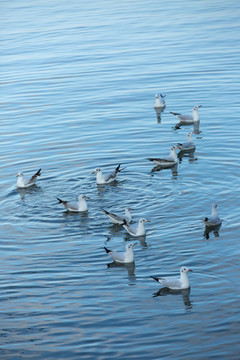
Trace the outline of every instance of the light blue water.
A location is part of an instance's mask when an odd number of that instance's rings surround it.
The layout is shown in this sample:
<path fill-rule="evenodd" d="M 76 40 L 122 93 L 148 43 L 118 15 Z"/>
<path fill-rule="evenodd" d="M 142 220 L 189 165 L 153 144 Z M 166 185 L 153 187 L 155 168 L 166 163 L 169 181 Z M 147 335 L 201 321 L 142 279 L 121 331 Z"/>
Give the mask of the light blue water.
<path fill-rule="evenodd" d="M 122 2 L 104 1 L 33 2 L 1 1 L 1 142 L 1 167 L 0 320 L 0 358 L 5 359 L 233 359 L 239 359 L 239 229 L 239 128 L 239 29 L 240 4 L 236 1 L 154 1 Z M 134 223 L 142 216 L 152 221 L 146 224 L 147 238 L 138 240 L 135 249 L 135 266 L 114 266 L 102 247 L 123 250 L 128 239 L 124 228 L 113 226 L 101 211 L 102 207 L 119 214 L 127 206 L 133 207 Z M 178 164 L 177 174 L 168 169 L 155 172 L 147 157 L 167 155 L 172 144 L 185 141 L 186 133 L 193 130 L 193 125 L 175 129 L 176 119 L 169 112 L 190 113 L 193 106 L 200 105 L 200 129 L 194 136 L 196 150 L 193 158 L 184 157 Z M 150 276 L 177 276 L 182 264 L 192 268 L 190 293 L 170 294 L 158 292 L 160 287 Z M 88 214 L 67 214 L 57 201 L 56 196 L 70 201 L 80 194 L 90 195 Z M 119 174 L 117 183 L 99 188 L 92 173 L 97 166 L 110 171 L 120 163 L 127 168 Z M 210 216 L 212 202 L 217 202 L 223 224 L 219 231 L 205 236 L 202 218 Z M 20 170 L 29 176 L 40 168 L 43 173 L 36 188 L 26 191 L 16 190 L 16 175 Z M 156 92 L 166 94 L 167 107 L 161 115 L 161 123 L 153 107 Z"/>

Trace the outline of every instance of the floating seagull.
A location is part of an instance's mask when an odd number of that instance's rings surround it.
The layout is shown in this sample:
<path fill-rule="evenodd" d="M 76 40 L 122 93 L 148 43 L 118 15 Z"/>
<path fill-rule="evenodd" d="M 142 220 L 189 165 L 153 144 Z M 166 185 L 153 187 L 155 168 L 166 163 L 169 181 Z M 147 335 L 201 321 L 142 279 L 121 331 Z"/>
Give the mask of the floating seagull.
<path fill-rule="evenodd" d="M 171 146 L 170 151 L 170 153 L 168 157 L 162 158 L 148 158 L 148 160 L 152 161 L 159 166 L 160 166 L 163 168 L 168 168 L 173 166 L 177 164 L 178 161 L 176 153 L 177 146 Z"/>
<path fill-rule="evenodd" d="M 218 204 L 212 204 L 212 213 L 210 217 L 208 219 L 207 216 L 204 220 L 205 225 L 208 226 L 216 226 L 221 225 L 222 221 L 219 216 L 217 209 Z"/>
<path fill-rule="evenodd" d="M 170 112 L 172 114 L 177 117 L 180 121 L 182 123 L 186 123 L 192 124 L 190 123 L 196 122 L 200 120 L 198 112 L 198 109 L 203 105 L 198 105 L 200 106 L 195 106 L 192 111 L 192 115 L 183 115 L 178 113 Z"/>
<path fill-rule="evenodd" d="M 158 94 L 157 95 L 156 93 L 155 98 L 154 108 L 161 108 L 166 106 L 166 104 L 165 99 L 164 99 L 166 95 L 164 95 L 160 94 L 160 98 Z"/>
<path fill-rule="evenodd" d="M 143 218 L 141 218 L 138 223 L 137 227 L 130 226 L 127 222 L 128 221 L 124 220 L 123 226 L 127 232 L 131 235 L 135 237 L 142 236 L 144 236 L 146 234 L 144 226 L 145 221 L 146 222 L 150 222 L 150 221 Z"/>
<path fill-rule="evenodd" d="M 190 287 L 190 281 L 189 281 L 187 273 L 192 270 L 187 268 L 187 267 L 184 266 L 180 268 L 180 278 L 160 278 L 151 276 L 152 278 L 164 286 L 168 288 L 173 290 L 177 290 L 186 289 Z"/>
<path fill-rule="evenodd" d="M 130 263 L 134 262 L 134 255 L 132 247 L 138 243 L 133 243 L 135 244 L 127 244 L 126 247 L 126 252 L 119 252 L 110 250 L 105 247 L 104 248 L 106 252 L 115 262 L 122 263 Z"/>
<path fill-rule="evenodd" d="M 39 169 L 29 180 L 25 180 L 23 177 L 23 173 L 21 172 L 18 173 L 17 176 L 18 177 L 17 182 L 17 187 L 20 188 L 27 188 L 35 184 L 37 179 L 37 177 L 41 175 L 41 169 Z"/>
<path fill-rule="evenodd" d="M 97 184 L 107 184 L 113 182 L 116 178 L 117 174 L 124 169 L 120 169 L 120 165 L 122 164 L 119 164 L 116 169 L 112 172 L 108 174 L 104 175 L 103 174 L 100 168 L 95 169 L 95 171 L 91 174 L 95 174 L 96 172 L 96 180 Z"/>
<path fill-rule="evenodd" d="M 110 218 L 110 220 L 115 224 L 122 225 L 124 222 L 125 219 L 127 223 L 130 223 L 132 219 L 132 217 L 130 211 L 134 209 L 129 208 L 125 208 L 125 216 L 122 216 L 112 213 L 109 212 L 104 209 L 101 210 Z"/>
<path fill-rule="evenodd" d="M 84 195 L 80 195 L 78 198 L 78 203 L 77 201 L 73 202 L 70 202 L 62 200 L 57 197 L 57 199 L 59 202 L 59 203 L 63 204 L 65 208 L 69 211 L 76 212 L 84 212 L 88 210 L 88 208 L 86 200 L 91 198 Z"/>
<path fill-rule="evenodd" d="M 181 151 L 185 151 L 194 150 L 195 148 L 194 139 L 193 141 L 192 135 L 194 132 L 195 131 L 188 133 L 186 136 L 188 141 L 182 144 L 180 144 L 179 142 L 178 147 Z"/>

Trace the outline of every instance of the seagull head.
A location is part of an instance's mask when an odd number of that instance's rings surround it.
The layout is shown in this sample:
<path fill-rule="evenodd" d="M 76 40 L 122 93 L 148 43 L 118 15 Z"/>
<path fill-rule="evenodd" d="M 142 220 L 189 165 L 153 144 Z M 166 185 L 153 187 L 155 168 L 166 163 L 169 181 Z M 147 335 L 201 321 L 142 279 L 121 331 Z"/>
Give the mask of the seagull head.
<path fill-rule="evenodd" d="M 131 243 L 126 245 L 126 249 L 130 249 L 138 243 L 132 243 L 134 244 Z"/>
<path fill-rule="evenodd" d="M 86 200 L 91 198 L 84 195 L 79 195 L 78 199 L 80 202 L 81 199 L 85 199 Z"/>
<path fill-rule="evenodd" d="M 23 177 L 23 173 L 21 172 L 20 172 L 15 176 L 18 177 Z"/>
<path fill-rule="evenodd" d="M 145 218 L 141 218 L 139 221 L 139 223 L 143 223 L 144 224 L 146 222 L 150 222 L 150 220 L 146 220 Z"/>
<path fill-rule="evenodd" d="M 101 172 L 101 169 L 100 168 L 96 168 L 92 173 L 93 174 Z"/>
<path fill-rule="evenodd" d="M 158 99 L 159 97 L 158 93 L 157 95 L 156 93 L 155 98 Z"/>
<path fill-rule="evenodd" d="M 196 105 L 193 109 L 193 111 L 196 111 L 201 107 L 203 106 L 201 105 L 197 106 Z"/>
<path fill-rule="evenodd" d="M 188 273 L 186 272 L 193 271 L 185 266 L 182 266 L 180 270 L 180 273 Z"/>
<path fill-rule="evenodd" d="M 212 206 L 213 209 L 215 209 L 219 206 L 217 204 L 213 203 Z"/>

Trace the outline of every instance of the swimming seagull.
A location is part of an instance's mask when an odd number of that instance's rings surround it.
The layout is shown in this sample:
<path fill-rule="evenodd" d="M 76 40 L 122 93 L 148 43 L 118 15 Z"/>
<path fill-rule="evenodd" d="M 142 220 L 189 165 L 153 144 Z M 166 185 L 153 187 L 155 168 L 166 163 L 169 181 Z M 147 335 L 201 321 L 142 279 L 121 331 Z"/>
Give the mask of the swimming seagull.
<path fill-rule="evenodd" d="M 159 283 L 168 288 L 173 290 L 177 290 L 186 289 L 190 287 L 190 281 L 189 281 L 187 273 L 192 270 L 187 268 L 187 267 L 184 266 L 180 268 L 180 278 L 161 278 L 150 276 Z"/>
<path fill-rule="evenodd" d="M 126 247 L 126 252 L 120 252 L 109 250 L 108 248 L 104 247 L 104 248 L 106 252 L 115 262 L 122 263 L 130 263 L 134 262 L 134 259 L 133 246 L 137 244 L 138 243 L 133 243 L 135 244 L 127 244 Z"/>
<path fill-rule="evenodd" d="M 95 169 L 95 171 L 91 174 L 95 174 L 96 172 L 96 180 L 97 184 L 107 184 L 113 182 L 116 178 L 118 174 L 122 169 L 120 169 L 120 165 L 122 164 L 119 164 L 114 171 L 105 175 L 104 176 L 100 168 Z"/>
<path fill-rule="evenodd" d="M 169 112 L 172 114 L 177 117 L 180 121 L 182 123 L 186 123 L 192 124 L 190 123 L 196 122 L 200 120 L 198 112 L 198 109 L 203 105 L 198 105 L 200 106 L 195 106 L 192 111 L 192 115 L 183 115 L 179 113 Z"/>
<path fill-rule="evenodd" d="M 124 220 L 123 226 L 127 232 L 131 235 L 135 237 L 142 236 L 144 236 L 146 233 L 144 226 L 145 221 L 146 222 L 150 222 L 150 220 L 147 220 L 143 218 L 141 218 L 138 223 L 137 227 L 130 226 L 127 222 L 128 221 Z"/>
<path fill-rule="evenodd" d="M 155 98 L 154 108 L 161 108 L 166 106 L 166 104 L 165 99 L 164 99 L 166 95 L 164 95 L 160 94 L 160 98 L 158 94 L 157 95 L 156 93 Z"/>
<path fill-rule="evenodd" d="M 159 166 L 160 166 L 163 168 L 168 168 L 173 166 L 177 164 L 178 161 L 176 153 L 177 146 L 171 146 L 170 151 L 170 152 L 169 156 L 161 158 L 148 158 L 148 160 L 152 161 Z"/>
<path fill-rule="evenodd" d="M 84 212 L 88 210 L 88 208 L 86 200 L 91 198 L 84 195 L 80 195 L 78 198 L 78 201 L 72 202 L 64 201 L 57 197 L 57 199 L 68 211 L 77 212 Z"/>
<path fill-rule="evenodd" d="M 26 180 L 24 179 L 22 171 L 17 174 L 18 179 L 17 180 L 17 187 L 20 188 L 27 188 L 35 184 L 37 179 L 37 177 L 41 175 L 41 169 L 39 169 L 30 179 Z"/>
<path fill-rule="evenodd" d="M 194 132 L 195 131 L 188 133 L 187 136 L 187 142 L 183 143 L 184 144 L 178 143 L 178 148 L 182 151 L 186 151 L 195 149 L 195 146 L 194 141 L 192 137 L 192 135 Z"/>
<path fill-rule="evenodd" d="M 222 222 L 222 221 L 219 216 L 217 209 L 218 204 L 212 204 L 212 213 L 210 217 L 208 219 L 207 216 L 204 220 L 205 225 L 208 226 L 216 226 L 221 224 Z"/>
<path fill-rule="evenodd" d="M 103 209 L 102 210 L 109 218 L 114 224 L 122 225 L 124 222 L 125 219 L 127 223 L 130 223 L 132 219 L 132 217 L 130 211 L 134 209 L 129 208 L 125 208 L 125 216 L 121 216 L 113 213 L 108 212 L 107 210 Z"/>

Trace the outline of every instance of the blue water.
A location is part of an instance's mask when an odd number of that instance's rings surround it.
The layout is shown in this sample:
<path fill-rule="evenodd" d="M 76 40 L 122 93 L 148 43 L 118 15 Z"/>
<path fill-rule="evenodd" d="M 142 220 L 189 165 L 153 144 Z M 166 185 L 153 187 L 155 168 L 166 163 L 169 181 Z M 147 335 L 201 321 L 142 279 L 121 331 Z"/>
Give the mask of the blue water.
<path fill-rule="evenodd" d="M 239 129 L 239 58 L 240 4 L 236 1 L 126 1 L 50 1 L 11 0 L 1 2 L 1 127 L 1 200 L 0 285 L 0 359 L 7 359 L 187 359 L 239 359 L 239 280 L 240 276 L 239 259 L 239 172 L 240 166 Z M 134 223 L 142 216 L 152 221 L 146 224 L 146 238 L 137 240 L 134 266 L 114 266 L 102 247 L 123 250 L 129 238 L 123 228 L 113 226 L 100 208 L 120 213 L 128 206 L 132 207 Z M 185 141 L 186 133 L 193 130 L 193 126 L 175 127 L 177 121 L 170 112 L 190 113 L 193 106 L 200 105 L 200 127 L 194 136 L 196 150 L 193 156 L 180 159 L 176 171 L 167 170 L 155 171 L 147 158 L 168 155 L 170 145 Z M 191 287 L 189 292 L 174 294 L 159 291 L 160 287 L 150 276 L 177 276 L 183 264 L 194 270 L 190 275 Z M 88 214 L 68 214 L 55 198 L 74 200 L 80 193 L 90 196 Z M 92 172 L 97 166 L 109 172 L 120 163 L 124 168 L 113 185 L 97 186 Z M 223 224 L 219 230 L 206 235 L 202 219 L 210 215 L 212 202 L 217 202 Z M 16 174 L 22 170 L 28 177 L 40 168 L 42 172 L 36 187 L 25 191 L 16 189 Z M 159 116 L 153 108 L 156 93 L 166 94 L 166 108 Z"/>

